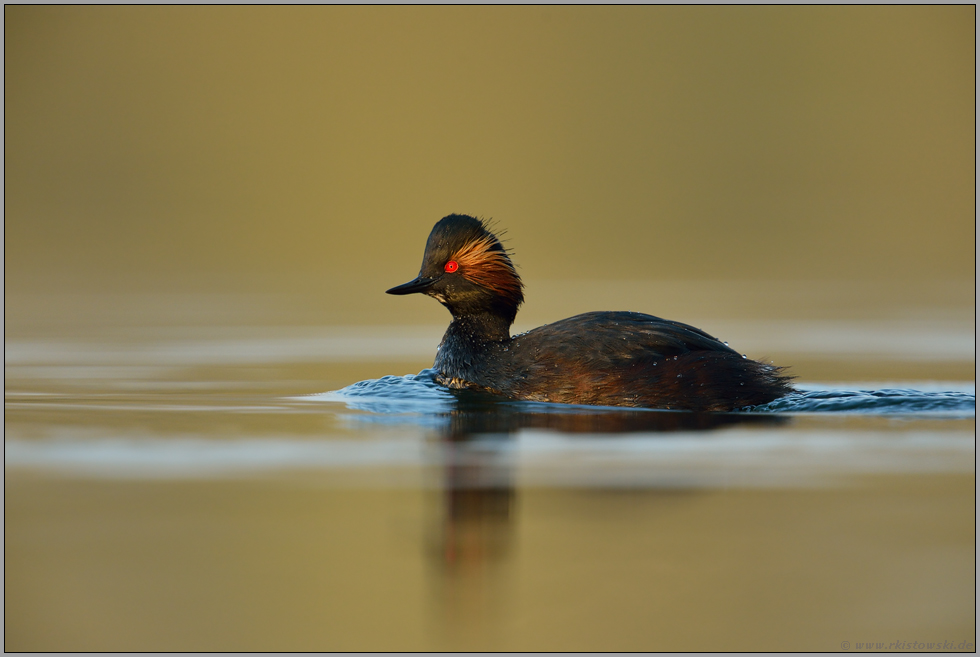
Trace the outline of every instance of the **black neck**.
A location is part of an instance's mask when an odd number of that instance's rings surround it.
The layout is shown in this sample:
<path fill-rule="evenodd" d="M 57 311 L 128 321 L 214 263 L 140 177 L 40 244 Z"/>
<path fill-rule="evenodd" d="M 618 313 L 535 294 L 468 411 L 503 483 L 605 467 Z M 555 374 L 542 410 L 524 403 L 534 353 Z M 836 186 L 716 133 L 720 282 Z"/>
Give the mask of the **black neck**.
<path fill-rule="evenodd" d="M 496 314 L 487 312 L 478 314 L 468 314 L 454 317 L 448 331 L 465 340 L 479 343 L 506 340 L 510 338 L 510 326 L 513 320 Z"/>

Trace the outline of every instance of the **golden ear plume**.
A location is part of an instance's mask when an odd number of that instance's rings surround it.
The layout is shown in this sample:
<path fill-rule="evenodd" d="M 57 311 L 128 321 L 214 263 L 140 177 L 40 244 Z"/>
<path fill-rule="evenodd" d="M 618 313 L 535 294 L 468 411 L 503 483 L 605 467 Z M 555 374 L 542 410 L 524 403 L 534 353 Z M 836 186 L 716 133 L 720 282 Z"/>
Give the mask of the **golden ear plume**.
<path fill-rule="evenodd" d="M 469 242 L 452 255 L 451 259 L 457 262 L 462 276 L 473 283 L 492 290 L 499 294 L 510 298 L 519 304 L 523 300 L 521 280 L 507 254 L 496 238 L 490 233 Z"/>

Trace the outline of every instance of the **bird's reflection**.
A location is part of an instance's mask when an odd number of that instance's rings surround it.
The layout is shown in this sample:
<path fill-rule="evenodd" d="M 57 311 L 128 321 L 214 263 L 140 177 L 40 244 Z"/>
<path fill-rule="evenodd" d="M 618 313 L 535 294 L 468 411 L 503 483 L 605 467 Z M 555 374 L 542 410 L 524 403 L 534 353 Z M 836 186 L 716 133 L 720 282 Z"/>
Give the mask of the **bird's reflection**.
<path fill-rule="evenodd" d="M 509 450 L 515 434 L 522 429 L 544 429 L 567 434 L 625 434 L 635 432 L 657 433 L 683 431 L 706 431 L 738 424 L 770 425 L 785 422 L 787 418 L 774 415 L 735 413 L 701 413 L 623 409 L 503 402 L 497 398 L 469 391 L 455 391 L 457 400 L 437 438 L 442 464 L 440 525 L 432 543 L 432 555 L 446 574 L 452 577 L 483 569 L 506 558 L 511 547 L 517 497 L 514 484 L 513 464 Z"/>

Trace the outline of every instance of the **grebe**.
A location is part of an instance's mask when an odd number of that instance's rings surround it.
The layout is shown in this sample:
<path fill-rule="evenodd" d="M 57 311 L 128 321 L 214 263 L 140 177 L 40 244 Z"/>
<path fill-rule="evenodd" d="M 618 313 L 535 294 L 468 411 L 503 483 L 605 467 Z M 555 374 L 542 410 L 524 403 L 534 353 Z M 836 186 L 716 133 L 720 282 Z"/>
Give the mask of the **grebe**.
<path fill-rule="evenodd" d="M 728 411 L 772 401 L 793 391 L 782 368 L 748 359 L 707 333 L 692 326 L 636 312 L 588 312 L 511 337 L 510 329 L 523 298 L 523 284 L 506 250 L 485 223 L 471 216 L 454 214 L 437 221 L 428 238 L 418 278 L 386 291 L 395 295 L 422 293 L 433 297 L 449 309 L 453 318 L 438 348 L 434 364 L 438 382 L 451 388 L 473 388 L 520 400 L 577 404 L 705 411 Z"/>

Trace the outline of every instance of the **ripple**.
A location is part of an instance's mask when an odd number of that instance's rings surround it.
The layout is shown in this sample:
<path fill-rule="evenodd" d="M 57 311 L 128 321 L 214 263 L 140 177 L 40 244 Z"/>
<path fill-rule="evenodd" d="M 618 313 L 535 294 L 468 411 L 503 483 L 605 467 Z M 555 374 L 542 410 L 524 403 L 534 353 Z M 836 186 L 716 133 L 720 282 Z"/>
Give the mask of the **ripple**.
<path fill-rule="evenodd" d="M 351 409 L 383 414 L 400 413 L 444 413 L 454 409 L 456 398 L 449 389 L 436 382 L 434 369 L 424 369 L 416 375 L 408 375 L 400 376 L 390 375 L 377 379 L 364 380 L 345 387 L 340 390 L 291 398 L 296 401 L 315 402 L 341 402 Z"/>
<path fill-rule="evenodd" d="M 961 418 L 974 417 L 976 408 L 975 392 L 966 392 L 963 385 L 949 384 L 949 388 L 961 388 L 957 390 L 936 389 L 939 384 L 929 383 L 930 391 L 901 387 L 885 387 L 867 390 L 836 389 L 816 384 L 801 384 L 795 393 L 769 403 L 741 410 L 759 414 L 818 413 L 843 414 L 937 416 Z M 460 404 L 476 397 L 466 391 L 452 391 L 436 382 L 434 369 L 424 369 L 418 375 L 390 376 L 358 382 L 340 390 L 296 398 L 301 401 L 345 403 L 351 409 L 381 414 L 401 413 L 440 414 L 459 409 Z M 580 412 L 584 409 L 593 410 L 600 407 L 532 402 L 517 402 L 525 410 L 540 412 Z M 478 399 L 484 404 L 513 405 L 513 401 L 481 394 Z M 613 407 L 601 407 L 606 410 L 624 412 L 642 410 Z"/>
<path fill-rule="evenodd" d="M 875 390 L 802 390 L 772 402 L 747 409 L 754 412 L 797 413 L 852 413 L 875 415 L 918 415 L 958 417 L 975 417 L 975 394 L 957 391 L 924 391 L 902 388 L 884 388 Z"/>

